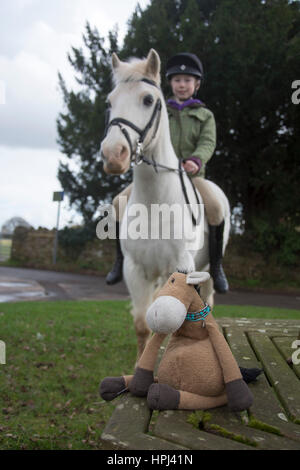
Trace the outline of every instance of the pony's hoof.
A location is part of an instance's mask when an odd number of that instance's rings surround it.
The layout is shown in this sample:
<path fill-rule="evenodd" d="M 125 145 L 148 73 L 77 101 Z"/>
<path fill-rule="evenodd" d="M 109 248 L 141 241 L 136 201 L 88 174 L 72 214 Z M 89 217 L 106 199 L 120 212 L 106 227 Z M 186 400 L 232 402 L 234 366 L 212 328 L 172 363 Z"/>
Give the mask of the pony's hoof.
<path fill-rule="evenodd" d="M 150 409 L 155 410 L 169 410 L 178 409 L 180 398 L 180 392 L 166 384 L 157 384 L 155 383 L 150 386 L 149 391 L 147 397 L 147 402 Z"/>
<path fill-rule="evenodd" d="M 106 401 L 110 401 L 117 397 L 119 394 L 126 390 L 125 380 L 124 377 L 107 377 L 100 382 L 99 392 L 100 396 Z"/>

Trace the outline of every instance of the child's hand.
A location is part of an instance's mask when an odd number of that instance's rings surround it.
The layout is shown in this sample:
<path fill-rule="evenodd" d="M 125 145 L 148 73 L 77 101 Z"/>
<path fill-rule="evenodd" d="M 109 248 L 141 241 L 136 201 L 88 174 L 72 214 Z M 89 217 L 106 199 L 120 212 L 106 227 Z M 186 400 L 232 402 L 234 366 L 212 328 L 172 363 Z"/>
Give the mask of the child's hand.
<path fill-rule="evenodd" d="M 183 161 L 182 165 L 184 169 L 184 170 L 190 174 L 194 175 L 194 174 L 198 173 L 199 169 L 198 165 L 193 161 L 192 160 L 188 160 L 184 162 Z"/>

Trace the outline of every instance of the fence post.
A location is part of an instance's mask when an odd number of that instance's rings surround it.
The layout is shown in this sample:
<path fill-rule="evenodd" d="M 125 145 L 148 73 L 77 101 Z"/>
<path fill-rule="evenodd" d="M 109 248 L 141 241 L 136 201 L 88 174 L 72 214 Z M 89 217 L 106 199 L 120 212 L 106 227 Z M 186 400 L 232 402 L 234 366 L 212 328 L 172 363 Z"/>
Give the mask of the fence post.
<path fill-rule="evenodd" d="M 61 201 L 63 200 L 64 196 L 64 191 L 60 191 L 62 192 L 54 192 L 53 195 L 53 201 L 57 201 L 58 203 L 57 221 L 55 235 L 54 241 L 53 258 L 53 264 L 56 264 L 57 253 L 58 233 L 59 226 L 60 210 Z"/>

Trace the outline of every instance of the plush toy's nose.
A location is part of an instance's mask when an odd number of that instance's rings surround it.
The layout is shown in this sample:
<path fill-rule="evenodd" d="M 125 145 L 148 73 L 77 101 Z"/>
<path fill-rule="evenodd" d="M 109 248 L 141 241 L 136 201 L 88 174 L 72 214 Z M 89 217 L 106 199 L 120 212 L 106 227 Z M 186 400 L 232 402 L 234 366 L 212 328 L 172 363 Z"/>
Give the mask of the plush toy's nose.
<path fill-rule="evenodd" d="M 174 297 L 170 296 L 160 296 L 152 303 L 148 310 L 146 314 L 146 321 L 151 330 L 156 333 L 160 333 L 169 334 L 174 332 L 178 330 L 183 323 L 185 319 L 187 311 L 185 305 L 181 301 Z"/>

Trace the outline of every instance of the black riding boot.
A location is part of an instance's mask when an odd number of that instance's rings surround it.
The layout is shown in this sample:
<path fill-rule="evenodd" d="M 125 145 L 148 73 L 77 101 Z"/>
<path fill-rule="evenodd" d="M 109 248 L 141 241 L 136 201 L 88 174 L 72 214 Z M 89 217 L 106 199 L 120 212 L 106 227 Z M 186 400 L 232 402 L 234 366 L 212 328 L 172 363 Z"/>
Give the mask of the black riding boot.
<path fill-rule="evenodd" d="M 119 236 L 119 232 L 120 226 L 119 222 L 116 222 L 116 257 L 114 265 L 112 269 L 108 274 L 106 277 L 106 283 L 110 285 L 116 284 L 117 283 L 121 281 L 123 277 L 123 259 L 124 259 L 120 244 Z"/>
<path fill-rule="evenodd" d="M 210 269 L 210 273 L 213 279 L 216 292 L 221 293 L 226 293 L 229 288 L 228 282 L 222 266 L 223 248 L 223 242 L 224 220 L 220 225 L 216 226 L 209 225 L 209 249 Z"/>

